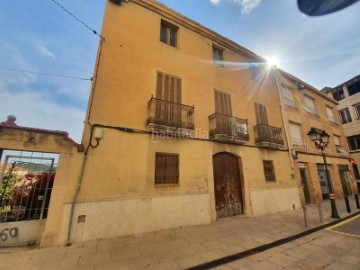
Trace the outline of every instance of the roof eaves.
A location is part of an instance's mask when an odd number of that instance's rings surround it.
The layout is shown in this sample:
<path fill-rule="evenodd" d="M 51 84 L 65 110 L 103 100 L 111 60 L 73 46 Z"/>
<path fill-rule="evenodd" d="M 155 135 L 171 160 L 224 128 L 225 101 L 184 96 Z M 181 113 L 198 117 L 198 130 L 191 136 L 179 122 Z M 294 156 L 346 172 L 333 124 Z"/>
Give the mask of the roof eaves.
<path fill-rule="evenodd" d="M 330 101 L 335 104 L 338 104 L 338 102 L 332 98 L 327 95 L 323 93 L 313 86 L 307 83 L 293 75 L 284 71 L 280 69 L 278 69 L 279 72 L 289 79 L 298 82 L 300 82 L 306 86 L 306 90 L 307 89 L 316 94 L 329 101 Z"/>
<path fill-rule="evenodd" d="M 67 141 L 74 146 L 78 147 L 81 145 L 77 143 L 72 139 L 71 139 L 66 131 L 62 131 L 45 129 L 33 128 L 29 127 L 17 126 L 12 126 L 4 125 L 2 122 L 0 125 L 0 129 L 6 129 L 21 130 L 31 132 L 46 134 L 51 135 L 57 135 L 62 137 Z"/>

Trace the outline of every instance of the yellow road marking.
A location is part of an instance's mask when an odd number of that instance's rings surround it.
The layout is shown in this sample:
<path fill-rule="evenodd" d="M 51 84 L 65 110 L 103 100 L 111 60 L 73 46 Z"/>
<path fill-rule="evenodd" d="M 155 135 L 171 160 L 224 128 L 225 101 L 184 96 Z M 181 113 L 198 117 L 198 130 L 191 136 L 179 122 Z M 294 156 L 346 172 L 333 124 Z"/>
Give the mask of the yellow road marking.
<path fill-rule="evenodd" d="M 347 220 L 346 220 L 334 225 L 327 228 L 325 230 L 340 234 L 349 236 L 354 237 L 360 238 L 360 236 L 355 234 L 351 234 L 347 233 L 334 230 L 333 229 L 338 227 L 342 225 L 352 221 L 358 218 L 360 218 L 360 215 L 358 215 L 356 216 L 351 218 Z"/>

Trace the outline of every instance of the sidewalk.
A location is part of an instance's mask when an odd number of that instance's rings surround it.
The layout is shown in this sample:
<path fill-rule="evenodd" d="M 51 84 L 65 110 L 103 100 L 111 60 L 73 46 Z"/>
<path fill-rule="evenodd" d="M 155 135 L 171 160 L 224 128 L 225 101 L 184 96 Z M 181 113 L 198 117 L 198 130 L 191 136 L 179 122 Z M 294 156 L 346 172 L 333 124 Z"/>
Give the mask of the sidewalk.
<path fill-rule="evenodd" d="M 330 202 L 323 203 L 324 222 L 320 224 L 317 205 L 308 205 L 308 227 L 304 228 L 304 221 L 302 209 L 276 214 L 254 217 L 238 216 L 222 219 L 212 224 L 186 227 L 138 235 L 91 241 L 75 244 L 70 247 L 61 247 L 27 250 L 23 248 L 19 249 L 0 249 L 0 269 L 14 270 L 31 269 L 41 270 L 52 269 L 88 269 L 92 270 L 113 269 L 183 269 L 201 264 L 244 251 L 293 235 L 335 220 L 330 218 Z M 344 200 L 337 200 L 337 206 L 340 217 L 343 218 L 351 214 L 346 213 Z M 352 213 L 358 212 L 353 196 L 350 200 Z"/>

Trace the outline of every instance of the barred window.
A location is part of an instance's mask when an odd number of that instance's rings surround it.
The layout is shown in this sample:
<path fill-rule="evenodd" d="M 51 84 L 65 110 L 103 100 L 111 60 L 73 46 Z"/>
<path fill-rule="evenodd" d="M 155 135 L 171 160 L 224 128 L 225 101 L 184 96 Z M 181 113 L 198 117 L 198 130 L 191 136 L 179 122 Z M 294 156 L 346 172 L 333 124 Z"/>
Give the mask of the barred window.
<path fill-rule="evenodd" d="M 155 170 L 155 184 L 177 184 L 179 181 L 179 155 L 177 154 L 160 153 L 156 153 Z"/>
<path fill-rule="evenodd" d="M 265 160 L 263 160 L 263 164 L 265 177 L 266 181 L 274 181 L 276 180 L 275 175 L 273 163 L 273 161 Z"/>

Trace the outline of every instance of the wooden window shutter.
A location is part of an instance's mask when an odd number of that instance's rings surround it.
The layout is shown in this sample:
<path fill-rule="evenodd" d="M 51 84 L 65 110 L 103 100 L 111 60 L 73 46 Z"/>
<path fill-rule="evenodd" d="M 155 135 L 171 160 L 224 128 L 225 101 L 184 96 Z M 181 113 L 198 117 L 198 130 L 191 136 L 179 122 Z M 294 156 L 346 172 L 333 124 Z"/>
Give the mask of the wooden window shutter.
<path fill-rule="evenodd" d="M 161 99 L 162 99 L 162 95 L 163 83 L 163 74 L 159 72 L 157 74 L 156 94 L 156 98 Z"/>
<path fill-rule="evenodd" d="M 177 78 L 176 81 L 176 97 L 175 101 L 178 103 L 182 103 L 182 99 L 181 98 L 182 94 L 180 93 L 182 93 L 181 89 L 182 91 L 181 86 L 181 79 Z"/>
<path fill-rule="evenodd" d="M 181 79 L 171 75 L 159 72 L 157 74 L 156 94 L 156 98 L 163 100 L 168 101 L 179 103 L 181 103 Z"/>
<path fill-rule="evenodd" d="M 227 115 L 232 115 L 231 98 L 230 94 L 226 94 L 226 93 L 215 90 L 214 94 L 215 102 L 215 112 Z"/>
<path fill-rule="evenodd" d="M 266 110 L 266 106 L 263 105 L 258 103 L 255 103 L 256 118 L 257 124 L 261 124 L 268 125 L 268 120 Z"/>
<path fill-rule="evenodd" d="M 231 98 L 230 94 L 226 94 L 227 98 L 226 109 L 227 107 L 227 115 L 232 115 L 232 109 L 231 102 Z"/>
<path fill-rule="evenodd" d="M 176 95 L 175 83 L 175 79 L 176 78 L 172 77 L 170 79 L 170 99 L 168 99 L 172 102 L 176 102 L 176 98 L 175 93 Z"/>
<path fill-rule="evenodd" d="M 170 80 L 169 75 L 165 74 L 165 83 L 164 87 L 163 100 L 169 101 Z"/>

